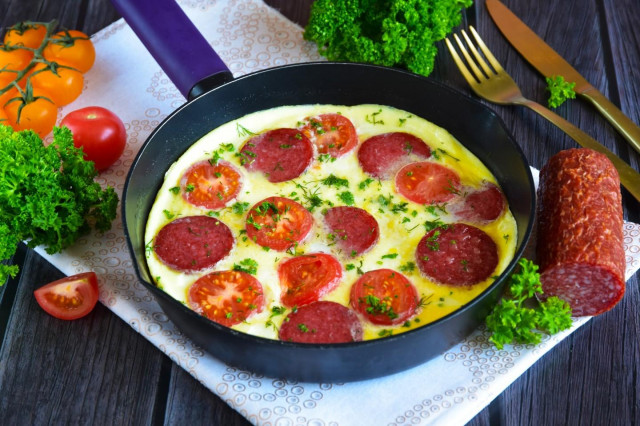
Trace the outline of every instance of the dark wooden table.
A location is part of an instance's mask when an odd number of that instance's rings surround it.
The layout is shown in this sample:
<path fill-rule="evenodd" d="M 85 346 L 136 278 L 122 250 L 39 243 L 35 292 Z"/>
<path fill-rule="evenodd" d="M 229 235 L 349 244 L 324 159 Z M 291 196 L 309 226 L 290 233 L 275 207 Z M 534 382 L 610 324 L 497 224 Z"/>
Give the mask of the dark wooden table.
<path fill-rule="evenodd" d="M 23 266 L 21 274 L 0 288 L 0 423 L 5 424 L 218 424 L 222 425 L 247 424 L 246 420 L 174 363 L 100 303 L 88 317 L 72 322 L 57 321 L 38 308 L 32 290 L 63 275 L 34 252 L 21 246 L 13 261 Z M 640 297 L 637 273 L 627 284 L 626 296 L 614 310 L 595 318 L 549 352 L 472 420 L 470 424 L 545 425 L 577 424 L 586 425 L 640 425 Z M 637 35 L 640 8 L 637 0 L 539 0 L 505 0 L 506 4 L 635 122 L 640 123 L 640 39 Z M 62 25 L 91 34 L 120 18 L 108 0 L 1 0 L 0 17 L 3 29 L 21 20 L 59 20 Z M 540 168 L 555 152 L 575 146 L 574 142 L 535 114 L 522 108 L 492 106 L 512 131 L 533 166 Z M 546 103 L 545 81 L 506 43 L 489 17 L 482 0 L 478 0 L 466 13 L 465 22 L 476 26 L 491 49 L 530 98 Z M 588 132 L 638 170 L 640 157 L 585 101 L 573 100 L 559 108 L 558 113 Z M 471 94 L 452 62 L 447 51 L 441 47 L 433 77 Z M 268 0 L 289 18 L 304 25 L 308 17 L 310 1 Z M 640 223 L 640 204 L 624 191 L 625 219 Z"/>

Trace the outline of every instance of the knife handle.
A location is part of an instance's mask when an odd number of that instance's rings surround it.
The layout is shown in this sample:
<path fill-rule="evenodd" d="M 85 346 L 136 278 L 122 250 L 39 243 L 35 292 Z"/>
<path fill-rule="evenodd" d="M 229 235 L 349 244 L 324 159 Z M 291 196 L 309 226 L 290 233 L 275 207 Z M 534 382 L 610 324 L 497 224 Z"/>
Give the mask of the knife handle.
<path fill-rule="evenodd" d="M 531 109 L 541 115 L 562 130 L 579 144 L 583 147 L 595 150 L 607 156 L 618 172 L 621 184 L 633 195 L 636 200 L 640 201 L 640 173 L 627 164 L 613 153 L 590 136 L 560 116 L 541 105 L 533 101 L 524 98 L 517 103 Z"/>
<path fill-rule="evenodd" d="M 591 89 L 579 94 L 589 100 L 601 113 L 622 135 L 632 146 L 640 154 L 640 128 L 633 122 L 601 93 L 595 89 Z"/>

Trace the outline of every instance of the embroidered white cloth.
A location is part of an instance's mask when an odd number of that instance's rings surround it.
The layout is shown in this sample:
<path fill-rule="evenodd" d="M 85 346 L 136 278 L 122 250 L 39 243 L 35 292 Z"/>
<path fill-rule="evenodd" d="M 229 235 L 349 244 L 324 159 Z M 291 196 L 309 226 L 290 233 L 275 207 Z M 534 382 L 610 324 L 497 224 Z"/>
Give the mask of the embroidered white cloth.
<path fill-rule="evenodd" d="M 100 283 L 100 301 L 251 422 L 262 425 L 334 425 L 465 424 L 551 348 L 589 319 L 578 319 L 572 329 L 545 340 L 540 345 L 510 345 L 498 351 L 487 341 L 488 333 L 481 328 L 454 347 L 429 362 L 405 372 L 373 380 L 342 384 L 299 383 L 261 376 L 229 367 L 201 350 L 171 323 L 135 275 L 125 240 L 121 219 L 119 215 L 111 231 L 103 235 L 89 235 L 62 254 L 50 256 L 41 249 L 36 250 L 67 275 L 93 270 L 98 274 Z M 99 105 L 114 111 L 125 123 L 128 134 L 127 148 L 117 163 L 99 176 L 99 183 L 114 187 L 121 196 L 128 169 L 143 142 L 161 121 L 185 101 L 125 22 L 120 20 L 92 36 L 98 54 L 95 65 L 85 76 L 85 89 L 80 98 L 62 110 L 60 116 L 84 106 Z M 317 54 L 315 46 L 303 40 L 301 28 L 258 0 L 182 0 L 181 6 L 228 66 L 235 76 L 274 66 L 322 59 Z M 627 255 L 627 280 L 640 266 L 640 225 L 624 223 L 624 242 Z"/>

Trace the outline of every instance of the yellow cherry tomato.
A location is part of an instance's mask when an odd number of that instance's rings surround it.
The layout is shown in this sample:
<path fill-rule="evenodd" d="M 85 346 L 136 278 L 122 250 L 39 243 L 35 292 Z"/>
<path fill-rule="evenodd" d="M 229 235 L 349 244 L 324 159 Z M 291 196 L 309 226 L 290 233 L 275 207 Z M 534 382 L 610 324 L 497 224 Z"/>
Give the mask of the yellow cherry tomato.
<path fill-rule="evenodd" d="M 37 49 L 42 43 L 46 35 L 46 27 L 43 25 L 35 23 L 21 22 L 9 28 L 6 33 L 4 39 L 4 43 L 8 45 L 21 45 L 28 48 Z"/>
<path fill-rule="evenodd" d="M 82 73 L 87 72 L 92 66 L 95 60 L 95 49 L 92 42 L 87 35 L 80 31 L 73 30 L 59 32 L 53 36 L 51 40 L 43 51 L 44 58 L 50 61 L 75 68 Z"/>
<path fill-rule="evenodd" d="M 84 84 L 84 79 L 82 74 L 75 70 L 58 66 L 51 67 L 43 63 L 39 63 L 34 67 L 33 72 L 29 77 L 33 87 L 38 88 L 48 95 L 47 97 L 58 106 L 64 106 L 72 102 L 81 94 Z"/>

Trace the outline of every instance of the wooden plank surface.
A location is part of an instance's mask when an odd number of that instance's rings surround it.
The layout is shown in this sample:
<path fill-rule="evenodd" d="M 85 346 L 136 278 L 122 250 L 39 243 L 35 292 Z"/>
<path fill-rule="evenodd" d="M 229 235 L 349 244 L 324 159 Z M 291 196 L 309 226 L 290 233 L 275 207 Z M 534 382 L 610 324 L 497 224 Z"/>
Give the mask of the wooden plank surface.
<path fill-rule="evenodd" d="M 34 289 L 63 275 L 23 245 L 15 258 L 23 266 L 21 275 L 0 288 L 0 332 L 3 338 L 0 352 L 0 411 L 3 424 L 200 424 L 245 425 L 246 420 L 169 359 L 101 304 L 88 317 L 72 322 L 56 321 L 39 309 L 31 293 Z M 473 425 L 640 424 L 640 298 L 637 273 L 627 284 L 627 295 L 616 309 L 592 320 L 548 353 L 469 423 Z M 640 80 L 636 77 L 640 62 L 640 41 L 636 32 L 640 16 L 637 0 L 576 0 L 554 1 L 503 0 L 507 5 L 594 84 L 636 122 L 640 122 Z M 119 18 L 108 0 L 5 0 L 0 3 L 0 19 L 3 29 L 20 20 L 49 20 L 55 18 L 64 26 L 93 33 Z M 512 131 L 533 166 L 540 168 L 556 151 L 575 146 L 572 140 L 527 109 L 491 105 Z M 482 0 L 467 11 L 465 22 L 475 25 L 497 58 L 520 85 L 525 95 L 544 104 L 546 97 L 544 80 L 509 46 L 489 17 Z M 563 105 L 557 112 L 592 135 L 638 169 L 640 158 L 602 117 L 583 101 L 576 100 Z M 447 54 L 441 47 L 433 77 L 472 95 Z M 310 1 L 268 0 L 286 16 L 302 25 L 306 22 Z M 640 222 L 640 205 L 624 192 L 625 219 Z"/>

